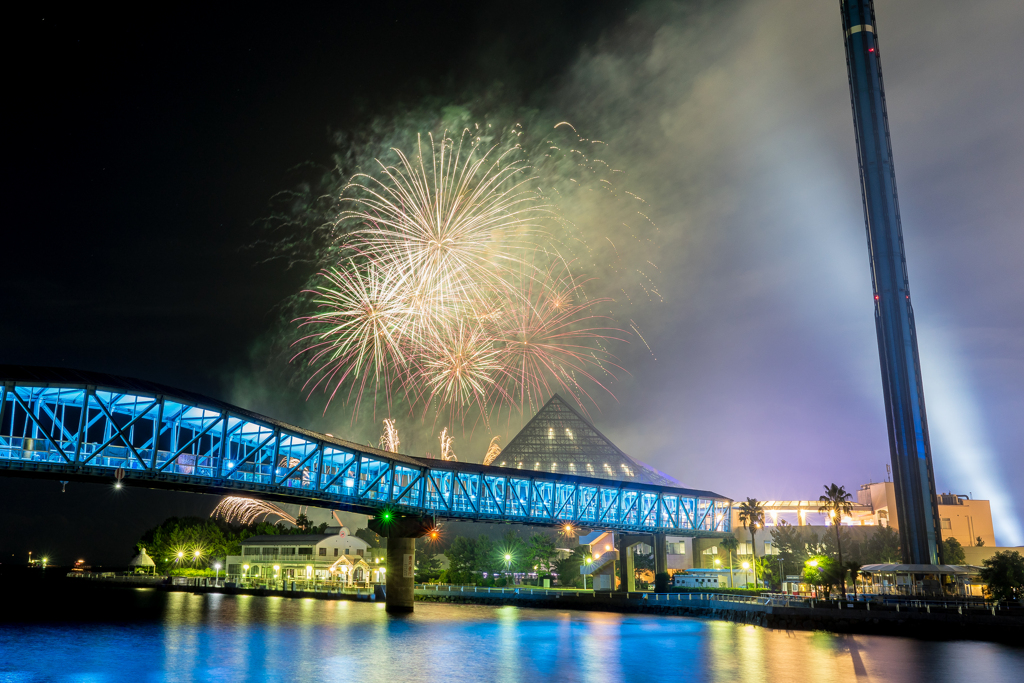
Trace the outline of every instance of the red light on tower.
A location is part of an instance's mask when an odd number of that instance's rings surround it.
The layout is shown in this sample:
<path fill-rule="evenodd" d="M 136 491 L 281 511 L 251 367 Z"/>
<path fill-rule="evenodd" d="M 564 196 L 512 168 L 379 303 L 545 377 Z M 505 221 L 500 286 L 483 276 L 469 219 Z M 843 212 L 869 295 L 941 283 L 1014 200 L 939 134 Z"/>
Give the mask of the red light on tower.
<path fill-rule="evenodd" d="M 874 47 L 870 47 L 867 51 L 872 53 L 876 50 L 875 49 Z"/>

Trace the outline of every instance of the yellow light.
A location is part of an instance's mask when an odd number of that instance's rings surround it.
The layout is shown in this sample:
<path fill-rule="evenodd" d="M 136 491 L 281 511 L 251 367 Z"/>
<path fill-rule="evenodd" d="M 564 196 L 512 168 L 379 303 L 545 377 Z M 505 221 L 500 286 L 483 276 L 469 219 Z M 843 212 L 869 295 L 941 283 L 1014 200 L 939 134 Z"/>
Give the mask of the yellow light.
<path fill-rule="evenodd" d="M 505 553 L 504 558 L 506 561 L 510 561 L 511 560 L 511 556 L 510 554 L 506 554 Z"/>
<path fill-rule="evenodd" d="M 817 567 L 818 563 L 818 561 L 816 560 L 811 560 L 807 563 L 812 567 Z"/>
<path fill-rule="evenodd" d="M 242 566 L 245 571 L 248 571 L 250 567 L 250 565 L 246 564 Z"/>
<path fill-rule="evenodd" d="M 588 565 L 592 562 L 592 558 L 588 556 L 588 557 L 585 558 L 586 564 L 588 564 Z"/>
<path fill-rule="evenodd" d="M 714 562 L 716 565 L 720 564 L 721 561 L 720 560 L 716 558 L 714 561 Z"/>
<path fill-rule="evenodd" d="M 749 569 L 750 565 L 749 562 L 744 561 L 741 566 L 745 570 Z"/>
<path fill-rule="evenodd" d="M 273 568 L 276 574 L 277 573 L 280 571 L 280 566 L 278 565 L 274 565 Z"/>
<path fill-rule="evenodd" d="M 606 550 L 609 551 L 612 549 L 611 543 L 606 545 Z"/>
<path fill-rule="evenodd" d="M 183 558 L 184 554 L 183 552 L 179 551 L 177 554 L 178 558 Z"/>
<path fill-rule="evenodd" d="M 199 552 L 201 551 L 197 550 L 194 552 L 194 556 L 197 558 L 199 558 L 201 553 Z"/>

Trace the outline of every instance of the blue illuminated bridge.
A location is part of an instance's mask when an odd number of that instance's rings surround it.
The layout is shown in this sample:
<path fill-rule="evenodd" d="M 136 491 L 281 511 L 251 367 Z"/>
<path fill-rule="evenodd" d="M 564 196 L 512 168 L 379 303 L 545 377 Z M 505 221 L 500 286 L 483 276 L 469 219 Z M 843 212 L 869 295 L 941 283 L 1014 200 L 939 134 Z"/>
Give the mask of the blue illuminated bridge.
<path fill-rule="evenodd" d="M 347 510 L 372 515 L 384 508 L 402 513 L 446 519 L 511 522 L 543 526 L 573 524 L 623 532 L 718 536 L 730 530 L 730 499 L 705 491 L 413 457 L 386 452 L 292 426 L 213 399 L 145 381 L 74 370 L 0 365 L 0 474 L 110 483 L 119 475 L 127 485 L 215 494 L 245 495 L 280 502 Z"/>

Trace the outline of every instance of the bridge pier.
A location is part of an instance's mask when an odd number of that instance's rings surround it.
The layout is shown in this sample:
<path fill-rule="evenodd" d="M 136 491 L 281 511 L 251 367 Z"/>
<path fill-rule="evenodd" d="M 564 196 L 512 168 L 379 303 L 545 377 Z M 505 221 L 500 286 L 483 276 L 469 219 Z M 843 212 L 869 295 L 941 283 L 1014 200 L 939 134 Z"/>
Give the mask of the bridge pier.
<path fill-rule="evenodd" d="M 385 576 L 385 587 L 386 591 L 385 608 L 388 613 L 411 613 L 414 606 L 415 539 L 424 535 L 435 525 L 430 517 L 404 515 L 387 511 L 369 520 L 368 527 L 377 534 L 387 538 L 387 564 Z"/>

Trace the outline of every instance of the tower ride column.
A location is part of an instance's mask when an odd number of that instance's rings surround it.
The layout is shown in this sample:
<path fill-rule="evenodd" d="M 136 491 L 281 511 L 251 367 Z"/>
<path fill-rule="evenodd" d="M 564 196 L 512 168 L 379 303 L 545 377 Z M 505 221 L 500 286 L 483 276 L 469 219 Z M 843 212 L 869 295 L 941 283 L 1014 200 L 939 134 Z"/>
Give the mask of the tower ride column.
<path fill-rule="evenodd" d="M 873 5 L 872 0 L 840 0 L 873 287 L 874 309 L 903 561 L 910 564 L 940 564 L 940 527 L 916 333 L 905 258 Z"/>

